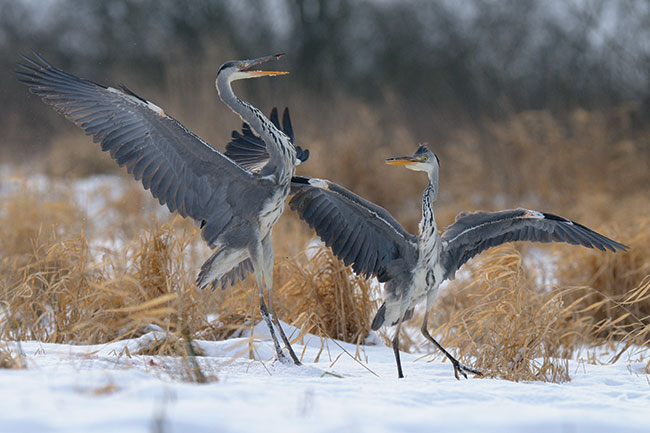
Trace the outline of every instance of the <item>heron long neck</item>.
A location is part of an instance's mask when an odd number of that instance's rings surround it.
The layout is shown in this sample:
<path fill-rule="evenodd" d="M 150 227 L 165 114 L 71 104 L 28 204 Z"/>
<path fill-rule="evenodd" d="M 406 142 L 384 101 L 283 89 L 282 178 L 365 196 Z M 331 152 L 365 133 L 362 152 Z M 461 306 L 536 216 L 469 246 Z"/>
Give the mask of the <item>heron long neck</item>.
<path fill-rule="evenodd" d="M 222 101 L 245 122 L 249 124 L 252 129 L 258 133 L 265 143 L 270 156 L 269 163 L 262 169 L 261 175 L 271 174 L 275 174 L 278 184 L 288 184 L 295 171 L 295 167 L 296 155 L 295 148 L 286 135 L 275 127 L 263 114 L 260 110 L 248 103 L 238 98 L 234 93 L 231 86 L 231 80 L 219 74 L 216 81 L 217 91 Z"/>
<path fill-rule="evenodd" d="M 433 203 L 437 196 L 437 181 L 435 184 L 431 181 L 423 193 L 422 202 L 422 218 L 419 227 L 419 236 L 421 244 L 426 242 L 437 234 L 437 230 L 435 218 L 433 210 Z"/>

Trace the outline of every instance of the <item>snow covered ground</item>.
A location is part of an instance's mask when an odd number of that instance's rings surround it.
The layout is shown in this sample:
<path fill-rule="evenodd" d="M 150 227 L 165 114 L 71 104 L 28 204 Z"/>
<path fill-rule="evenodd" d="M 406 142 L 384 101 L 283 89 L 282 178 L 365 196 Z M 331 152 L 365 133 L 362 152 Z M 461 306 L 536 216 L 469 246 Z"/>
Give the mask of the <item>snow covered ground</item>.
<path fill-rule="evenodd" d="M 435 432 L 439 431 L 470 432 L 591 432 L 650 431 L 650 376 L 644 372 L 650 353 L 623 356 L 616 364 L 606 364 L 612 353 L 600 355 L 601 364 L 588 364 L 577 358 L 569 362 L 572 382 L 561 384 L 508 382 L 504 380 L 473 378 L 457 381 L 449 362 L 429 362 L 419 354 L 401 354 L 407 378 L 397 380 L 392 349 L 381 345 L 361 347 L 361 362 L 352 358 L 358 347 L 329 339 L 324 348 L 319 337 L 307 336 L 293 347 L 299 355 L 304 352 L 303 367 L 289 366 L 274 362 L 272 346 L 266 338 L 266 327 L 258 325 L 254 330 L 253 359 L 249 359 L 249 338 L 243 337 L 218 342 L 198 341 L 201 349 L 207 356 L 196 358 L 204 374 L 216 379 L 204 385 L 183 381 L 182 362 L 179 358 L 127 355 L 133 353 L 153 335 L 149 334 L 138 339 L 97 346 L 58 345 L 35 342 L 9 343 L 10 348 L 24 352 L 27 368 L 22 370 L 0 369 L 0 433 L 27 432 L 268 432 Z M 122 180 L 114 175 L 74 182 L 72 186 L 77 202 L 91 220 L 104 217 L 106 195 L 99 190 L 108 185 L 116 194 L 124 189 Z M 40 191 L 50 191 L 56 185 L 49 179 L 36 177 L 30 182 Z M 537 267 L 549 267 L 551 277 L 553 264 L 544 254 L 532 254 Z M 0 186 L 0 196 L 16 188 L 20 183 L 3 182 Z"/>
<path fill-rule="evenodd" d="M 26 357 L 27 369 L 0 371 L 0 432 L 283 432 L 433 432 L 437 431 L 472 432 L 592 432 L 650 431 L 650 378 L 643 370 L 646 363 L 622 359 L 614 365 L 593 365 L 571 360 L 572 381 L 564 384 L 534 383 L 517 383 L 494 379 L 455 380 L 450 363 L 438 361 L 430 362 L 410 353 L 402 355 L 407 378 L 397 380 L 392 350 L 383 346 L 364 346 L 361 355 L 362 363 L 352 358 L 357 348 L 353 345 L 329 340 L 317 363 L 313 362 L 323 346 L 318 337 L 308 336 L 294 347 L 299 355 L 305 349 L 303 367 L 283 365 L 272 360 L 273 346 L 263 337 L 265 326 L 255 327 L 254 354 L 261 361 L 248 359 L 248 337 L 216 342 L 198 341 L 207 356 L 197 358 L 204 373 L 217 379 L 207 384 L 190 383 L 179 379 L 180 360 L 176 358 L 126 355 L 123 349 L 126 344 L 132 354 L 151 334 L 139 339 L 96 346 L 78 346 L 23 342 L 21 347 Z"/>

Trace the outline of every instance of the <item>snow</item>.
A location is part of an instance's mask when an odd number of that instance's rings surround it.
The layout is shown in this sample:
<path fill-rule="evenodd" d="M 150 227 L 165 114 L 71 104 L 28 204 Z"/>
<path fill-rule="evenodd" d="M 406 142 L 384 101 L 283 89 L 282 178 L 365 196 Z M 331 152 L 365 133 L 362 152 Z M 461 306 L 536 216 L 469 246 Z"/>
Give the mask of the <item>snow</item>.
<path fill-rule="evenodd" d="M 27 369 L 0 369 L 0 433 L 27 432 L 268 432 L 430 432 L 434 431 L 475 432 L 567 431 L 576 432 L 650 431 L 650 379 L 646 372 L 648 354 L 640 349 L 620 358 L 615 364 L 607 364 L 613 353 L 596 354 L 597 364 L 585 363 L 579 355 L 569 361 L 572 382 L 562 384 L 509 382 L 504 380 L 473 378 L 457 381 L 448 362 L 405 352 L 401 356 L 407 378 L 398 380 L 391 348 L 380 345 L 357 346 L 309 335 L 293 345 L 297 354 L 304 354 L 304 366 L 283 365 L 273 360 L 274 352 L 264 323 L 225 341 L 196 341 L 205 355 L 196 359 L 206 377 L 217 378 L 204 385 L 185 381 L 181 358 L 132 355 L 149 340 L 163 336 L 155 331 L 136 339 L 95 346 L 60 345 L 37 342 L 7 343 L 15 352 L 23 351 Z M 43 193 L 57 186 L 68 188 L 91 221 L 111 217 L 106 208 L 107 195 L 116 200 L 125 189 L 125 181 L 117 176 L 97 176 L 62 186 L 45 177 L 33 176 L 28 184 Z M 531 249 L 526 257 L 534 267 L 544 270 L 538 278 L 552 278 L 555 264 L 543 250 Z M 7 177 L 1 166 L 4 182 L 0 183 L 0 196 L 20 187 L 22 180 Z M 93 240 L 99 252 L 103 243 L 116 242 L 101 238 Z M 152 207 L 166 215 L 166 209 L 151 201 Z M 374 333 L 365 342 L 381 342 Z M 290 335 L 297 331 L 287 326 L 285 332 Z M 594 354 L 584 352 L 584 358 L 594 359 Z M 538 282 L 552 285 L 552 279 Z"/>
<path fill-rule="evenodd" d="M 413 354 L 402 353 L 406 379 L 397 379 L 392 350 L 384 346 L 360 346 L 360 361 L 353 358 L 357 346 L 328 339 L 323 347 L 319 337 L 308 335 L 293 345 L 297 353 L 304 353 L 304 366 L 285 365 L 273 360 L 273 348 L 266 335 L 265 325 L 261 324 L 252 330 L 254 338 L 240 337 L 222 341 L 196 341 L 207 356 L 196 358 L 205 375 L 218 378 L 206 384 L 196 384 L 182 380 L 181 360 L 173 357 L 127 355 L 123 349 L 127 345 L 131 354 L 153 337 L 153 333 L 131 340 L 96 346 L 80 346 L 25 342 L 20 344 L 28 366 L 22 370 L 0 370 L 0 432 L 255 432 L 384 432 L 479 431 L 483 432 L 560 431 L 583 432 L 650 431 L 650 379 L 644 372 L 645 362 L 621 359 L 615 364 L 592 365 L 578 360 L 570 360 L 572 381 L 564 384 L 511 382 L 503 380 L 473 378 L 457 381 L 449 364 L 438 359 L 432 362 Z M 247 358 L 250 342 L 257 360 Z"/>

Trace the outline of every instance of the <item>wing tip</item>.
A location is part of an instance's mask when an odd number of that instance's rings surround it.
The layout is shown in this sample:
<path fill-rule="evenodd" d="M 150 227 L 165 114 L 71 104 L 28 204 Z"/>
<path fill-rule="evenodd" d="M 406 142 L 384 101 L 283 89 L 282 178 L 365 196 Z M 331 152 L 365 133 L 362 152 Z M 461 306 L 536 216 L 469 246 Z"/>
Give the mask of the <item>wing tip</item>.
<path fill-rule="evenodd" d="M 615 253 L 620 251 L 623 252 L 630 250 L 630 247 L 605 236 L 577 222 L 554 214 L 543 212 L 542 215 L 547 219 L 566 223 L 578 227 L 587 232 L 590 236 L 590 241 L 591 245 L 590 248 L 596 248 L 604 252 L 608 250 Z"/>

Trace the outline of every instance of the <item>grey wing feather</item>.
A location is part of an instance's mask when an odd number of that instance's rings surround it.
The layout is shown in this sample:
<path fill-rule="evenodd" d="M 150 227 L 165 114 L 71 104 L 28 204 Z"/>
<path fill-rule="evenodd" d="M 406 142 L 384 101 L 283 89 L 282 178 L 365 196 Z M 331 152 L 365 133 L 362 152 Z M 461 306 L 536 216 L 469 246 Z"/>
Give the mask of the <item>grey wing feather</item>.
<path fill-rule="evenodd" d="M 253 132 L 247 123 L 242 123 L 242 132 L 232 131 L 231 140 L 226 147 L 226 155 L 246 169 L 253 171 L 259 171 L 265 166 L 269 159 L 269 155 L 265 144 L 261 138 Z M 275 106 L 271 112 L 269 118 L 272 123 L 289 137 L 291 142 L 295 144 L 295 140 L 288 109 L 286 107 L 283 114 L 282 128 L 280 125 L 277 108 Z M 309 156 L 309 150 L 296 145 L 296 157 L 301 163 L 306 161 Z"/>
<path fill-rule="evenodd" d="M 242 126 L 242 132 L 232 131 L 231 141 L 226 145 L 226 155 L 243 167 L 252 171 L 260 171 L 268 162 L 270 156 L 262 139 L 253 133 L 249 125 L 245 122 Z"/>
<path fill-rule="evenodd" d="M 371 275 L 377 276 L 381 282 L 393 278 L 391 263 L 401 259 L 413 264 L 417 259 L 416 238 L 404 230 L 402 226 L 384 209 L 367 201 L 333 182 L 296 177 L 292 180 L 292 190 L 294 194 L 289 204 L 316 232 L 320 237 L 346 265 L 351 265 L 356 273 L 367 277 Z"/>
<path fill-rule="evenodd" d="M 162 204 L 166 204 L 169 210 L 192 218 L 201 224 L 203 237 L 212 246 L 221 232 L 234 216 L 242 212 L 240 198 L 244 190 L 254 200 L 262 203 L 265 192 L 263 183 L 257 176 L 245 170 L 209 145 L 159 108 L 123 87 L 123 91 L 103 86 L 67 73 L 55 67 L 34 52 L 35 60 L 25 57 L 26 64 L 20 64 L 21 70 L 16 72 L 32 93 L 41 97 L 44 102 L 73 122 L 100 143 L 102 150 L 108 151 L 120 166 L 124 166 Z"/>
<path fill-rule="evenodd" d="M 494 212 L 460 213 L 453 224 L 449 226 L 441 237 L 443 250 L 441 254 L 442 265 L 445 270 L 445 279 L 453 279 L 457 270 L 468 260 L 488 248 L 513 241 L 554 242 L 564 242 L 607 251 L 627 250 L 628 247 L 610 239 L 578 223 L 556 215 L 522 209 Z"/>

